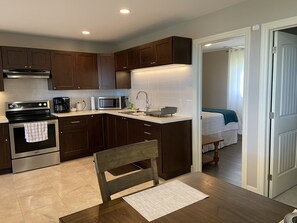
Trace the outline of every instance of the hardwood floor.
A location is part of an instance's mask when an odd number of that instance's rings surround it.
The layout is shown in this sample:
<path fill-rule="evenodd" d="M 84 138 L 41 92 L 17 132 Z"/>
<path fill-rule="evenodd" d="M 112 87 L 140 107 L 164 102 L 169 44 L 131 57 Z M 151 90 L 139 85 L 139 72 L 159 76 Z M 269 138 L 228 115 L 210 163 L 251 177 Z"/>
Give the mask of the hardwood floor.
<path fill-rule="evenodd" d="M 237 186 L 241 186 L 242 170 L 242 165 L 241 167 L 242 159 L 242 142 L 240 134 L 238 137 L 238 143 L 236 144 L 225 147 L 219 150 L 219 162 L 217 166 L 213 163 L 204 165 L 203 168 L 202 172 L 210 175 L 230 183 L 235 185 Z M 212 156 L 213 155 L 213 151 L 212 151 L 207 153 L 207 154 Z"/>

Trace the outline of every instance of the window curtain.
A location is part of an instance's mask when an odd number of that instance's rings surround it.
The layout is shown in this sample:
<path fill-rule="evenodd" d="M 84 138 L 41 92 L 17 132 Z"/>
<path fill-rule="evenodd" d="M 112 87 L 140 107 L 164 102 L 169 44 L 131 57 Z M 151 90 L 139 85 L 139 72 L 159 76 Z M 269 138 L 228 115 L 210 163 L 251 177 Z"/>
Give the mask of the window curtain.
<path fill-rule="evenodd" d="M 239 129 L 238 133 L 242 135 L 242 115 L 243 99 L 243 95 L 244 73 L 244 49 L 232 49 L 230 50 L 229 51 L 229 56 L 228 77 L 228 91 L 227 108 L 235 111 L 238 117 L 239 125 Z"/>

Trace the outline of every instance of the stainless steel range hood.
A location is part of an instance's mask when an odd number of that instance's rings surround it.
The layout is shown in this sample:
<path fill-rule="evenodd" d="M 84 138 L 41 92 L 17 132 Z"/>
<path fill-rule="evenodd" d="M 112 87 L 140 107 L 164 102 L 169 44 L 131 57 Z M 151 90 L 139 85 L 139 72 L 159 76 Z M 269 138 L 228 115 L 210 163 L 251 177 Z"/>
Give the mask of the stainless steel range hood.
<path fill-rule="evenodd" d="M 50 71 L 48 70 L 44 70 L 26 69 L 3 69 L 3 73 L 5 78 L 16 79 L 25 79 L 23 78 L 32 79 L 49 79 L 50 77 Z"/>

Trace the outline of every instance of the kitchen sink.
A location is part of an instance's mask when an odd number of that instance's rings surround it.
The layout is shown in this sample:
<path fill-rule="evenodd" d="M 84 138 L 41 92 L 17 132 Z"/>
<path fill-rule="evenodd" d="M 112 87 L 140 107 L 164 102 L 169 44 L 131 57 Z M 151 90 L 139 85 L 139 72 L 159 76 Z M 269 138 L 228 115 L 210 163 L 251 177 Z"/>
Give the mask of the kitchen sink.
<path fill-rule="evenodd" d="M 132 115 L 137 116 L 141 116 L 146 115 L 145 112 L 141 111 L 130 110 L 126 111 L 121 111 L 118 113 Z"/>

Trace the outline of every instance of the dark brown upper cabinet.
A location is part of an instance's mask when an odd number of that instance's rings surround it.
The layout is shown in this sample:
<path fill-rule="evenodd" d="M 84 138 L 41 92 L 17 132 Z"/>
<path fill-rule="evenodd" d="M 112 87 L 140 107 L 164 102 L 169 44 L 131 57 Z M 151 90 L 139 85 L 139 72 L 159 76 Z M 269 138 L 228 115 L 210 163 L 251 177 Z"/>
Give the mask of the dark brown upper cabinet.
<path fill-rule="evenodd" d="M 2 53 L 0 50 L 0 91 L 4 91 L 4 87 L 3 74 L 3 70 L 1 60 L 2 62 Z"/>
<path fill-rule="evenodd" d="M 50 52 L 49 50 L 39 49 L 23 48 L 19 47 L 2 47 L 2 53 L 3 61 L 2 59 L 3 65 L 3 69 L 35 69 L 50 70 L 51 64 L 50 56 Z"/>
<path fill-rule="evenodd" d="M 56 90 L 86 89 L 98 89 L 98 83 L 97 60 L 97 54 L 85 53 L 80 53 L 64 51 L 51 51 L 51 62 L 52 60 L 51 73 L 52 77 L 49 81 L 49 89 Z"/>
<path fill-rule="evenodd" d="M 179 37 L 173 36 L 164 39 L 149 43 L 129 49 L 121 51 L 115 53 L 115 67 L 116 71 L 124 71 L 141 68 L 157 66 L 173 64 L 191 64 L 192 56 L 192 39 L 183 37 Z"/>
<path fill-rule="evenodd" d="M 115 81 L 115 73 L 114 58 L 114 54 L 99 54 L 97 57 L 98 66 L 99 84 L 99 89 L 114 89 L 116 88 Z"/>
<path fill-rule="evenodd" d="M 75 68 L 76 66 L 75 73 L 76 77 L 75 79 L 77 88 L 80 89 L 97 89 L 99 88 L 98 81 L 97 58 L 97 54 L 87 53 L 76 53 Z"/>
<path fill-rule="evenodd" d="M 138 68 L 139 66 L 140 61 L 139 54 L 139 49 L 140 48 L 136 47 L 134 48 L 133 48 L 121 51 L 115 53 L 115 70 L 118 71 L 124 71 Z"/>
<path fill-rule="evenodd" d="M 140 52 L 140 67 L 147 67 L 164 65 L 173 64 L 191 64 L 192 48 L 192 41 L 190 38 L 178 37 L 171 37 L 164 39 L 146 44 L 139 47 L 140 49 L 139 54 Z"/>

